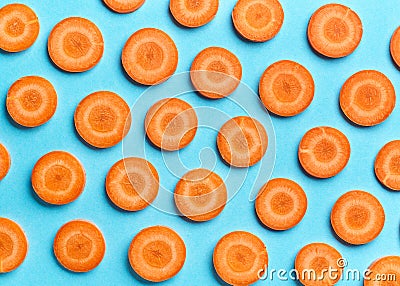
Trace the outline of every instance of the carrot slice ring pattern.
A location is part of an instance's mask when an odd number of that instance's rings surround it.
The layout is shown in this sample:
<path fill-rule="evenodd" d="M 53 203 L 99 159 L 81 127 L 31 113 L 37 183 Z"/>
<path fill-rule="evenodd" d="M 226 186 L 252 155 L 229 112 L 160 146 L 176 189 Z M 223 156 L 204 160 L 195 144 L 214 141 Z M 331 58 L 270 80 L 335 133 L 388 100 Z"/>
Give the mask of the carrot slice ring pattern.
<path fill-rule="evenodd" d="M 103 0 L 106 5 L 112 10 L 115 12 L 120 13 L 130 13 L 135 11 L 138 9 L 144 4 L 145 0 Z"/>
<path fill-rule="evenodd" d="M 267 109 L 275 114 L 282 116 L 294 116 L 304 111 L 311 103 L 313 99 L 315 86 L 312 76 L 306 68 L 295 62 L 287 60 L 283 60 L 275 63 L 268 67 L 264 72 L 260 80 L 259 89 L 260 98 Z"/>
<path fill-rule="evenodd" d="M 4 177 L 8 174 L 11 164 L 11 159 L 9 153 L 7 149 L 4 145 L 0 144 L 0 180 L 4 179 Z"/>
<path fill-rule="evenodd" d="M 210 47 L 201 51 L 195 58 L 192 64 L 190 72 L 191 80 L 194 87 L 200 94 L 208 98 L 215 99 L 226 97 L 236 90 L 240 83 L 242 76 L 242 67 L 238 58 L 232 53 L 226 49 L 219 47 Z"/>
<path fill-rule="evenodd" d="M 315 127 L 307 132 L 303 137 L 299 145 L 298 154 L 299 160 L 304 170 L 311 175 L 318 178 L 329 178 L 335 176 L 343 170 L 349 161 L 351 149 L 350 148 L 350 144 L 347 138 L 343 133 L 336 129 L 331 127 Z"/>
<path fill-rule="evenodd" d="M 137 31 L 127 40 L 122 52 L 122 64 L 127 74 L 135 81 L 144 85 L 153 85 L 162 83 L 170 77 L 176 70 L 178 62 L 178 51 L 174 42 L 170 37 L 170 36 L 161 30 L 153 28 L 144 28 Z"/>
<path fill-rule="evenodd" d="M 264 42 L 269 40 L 276 36 L 276 35 L 280 30 L 283 24 L 284 18 L 284 12 L 279 0 L 239 0 L 233 10 L 232 15 L 233 23 L 238 33 L 245 38 L 251 41 L 258 42 Z"/>
<path fill-rule="evenodd" d="M 193 28 L 202 26 L 210 22 L 215 16 L 218 10 L 219 0 L 170 0 L 170 9 L 171 13 L 175 19 L 178 23 L 184 26 Z"/>
<path fill-rule="evenodd" d="M 18 224 L 13 221 L 9 219 L 0 217 L 0 273 L 4 273 L 13 271 L 21 265 L 25 259 L 27 255 L 28 251 L 28 241 L 24 232 L 22 228 Z"/>
<path fill-rule="evenodd" d="M 130 264 L 134 271 L 140 276 L 148 281 L 159 282 L 167 280 L 175 276 L 183 267 L 186 257 L 186 249 L 185 244 L 181 237 L 173 230 L 164 226 L 153 226 L 144 229 L 137 234 L 132 241 L 129 249 L 128 256 Z"/>
<path fill-rule="evenodd" d="M 37 38 L 39 33 L 40 27 L 37 15 L 35 13 L 30 7 L 22 4 L 10 4 L 0 8 L 0 49 L 10 52 L 19 52 L 27 49 L 33 45 Z"/>
<path fill-rule="evenodd" d="M 109 171 L 106 178 L 106 191 L 108 196 L 113 203 L 120 208 L 127 211 L 137 211 L 145 208 L 154 201 L 158 193 L 159 187 L 159 177 L 157 172 L 153 165 L 145 159 L 133 157 L 129 157 L 121 160 L 114 164 Z"/>
<path fill-rule="evenodd" d="M 390 46 L 390 50 L 393 61 L 395 62 L 398 67 L 400 67 L 400 27 L 398 27 L 393 34 L 391 39 Z"/>
<path fill-rule="evenodd" d="M 379 152 L 376 158 L 374 166 L 376 176 L 381 183 L 388 188 L 396 191 L 400 191 L 400 140 L 395 140 L 386 144 Z"/>
<path fill-rule="evenodd" d="M 63 20 L 56 25 L 51 32 L 48 41 L 48 53 L 54 64 L 64 71 L 73 72 L 83 72 L 91 69 L 98 64 L 102 57 L 104 49 L 104 42 L 101 32 L 95 24 L 87 19 L 78 17 L 71 17 Z"/>
<path fill-rule="evenodd" d="M 33 188 L 36 194 L 44 201 L 50 204 L 59 205 L 67 204 L 77 199 L 81 194 L 83 192 L 86 180 L 85 170 L 79 160 L 69 153 L 62 151 L 54 151 L 45 155 L 38 160 L 33 169 L 31 179 Z"/>
<path fill-rule="evenodd" d="M 328 4 L 319 8 L 311 17 L 308 26 L 308 40 L 313 49 L 324 56 L 332 58 L 337 58 L 344 57 L 352 53 L 358 46 L 361 40 L 363 32 L 362 22 L 356 12 L 345 6 L 340 4 Z"/>
<path fill-rule="evenodd" d="M 234 231 L 221 238 L 214 249 L 213 258 L 214 267 L 220 278 L 230 285 L 249 285 L 259 280 L 258 274 L 259 274 L 261 270 L 265 270 L 268 264 L 268 254 L 265 244 L 256 236 L 248 232 L 242 231 Z"/>
<path fill-rule="evenodd" d="M 369 269 L 368 276 L 364 280 L 364 286 L 374 286 L 385 285 L 389 286 L 398 284 L 398 280 L 400 276 L 400 256 L 387 256 L 378 259 L 371 264 L 368 268 Z"/>

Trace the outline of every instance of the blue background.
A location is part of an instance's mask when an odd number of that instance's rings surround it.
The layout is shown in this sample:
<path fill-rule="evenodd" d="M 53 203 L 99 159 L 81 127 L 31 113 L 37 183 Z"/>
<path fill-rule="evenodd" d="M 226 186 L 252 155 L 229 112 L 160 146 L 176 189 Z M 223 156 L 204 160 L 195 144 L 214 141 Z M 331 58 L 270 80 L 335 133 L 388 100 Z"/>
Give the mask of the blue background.
<path fill-rule="evenodd" d="M 22 266 L 12 273 L 0 275 L 0 285 L 137 285 L 148 284 L 131 272 L 127 258 L 127 252 L 131 239 L 142 228 L 157 224 L 170 226 L 182 235 L 187 247 L 187 259 L 181 272 L 163 285 L 222 285 L 213 270 L 212 253 L 214 246 L 223 235 L 233 230 L 248 230 L 259 236 L 267 245 L 271 268 L 291 270 L 298 249 L 306 244 L 318 241 L 328 243 L 337 248 L 349 262 L 349 268 L 365 269 L 376 258 L 386 255 L 399 255 L 399 194 L 384 189 L 376 180 L 373 169 L 374 158 L 381 147 L 387 142 L 400 137 L 400 112 L 397 106 L 388 120 L 376 127 L 364 128 L 353 126 L 343 117 L 338 104 L 338 95 L 342 84 L 352 74 L 363 69 L 376 69 L 386 74 L 393 82 L 396 89 L 400 90 L 400 73 L 393 64 L 389 52 L 390 37 L 399 24 L 398 9 L 399 2 L 395 0 L 341 1 L 358 13 L 363 23 L 364 33 L 360 45 L 352 55 L 342 59 L 326 59 L 314 54 L 307 43 L 306 30 L 309 18 L 316 9 L 329 2 L 320 0 L 281 0 L 285 13 L 285 21 L 279 34 L 269 42 L 257 44 L 241 40 L 233 29 L 230 14 L 236 1 L 222 0 L 216 18 L 206 26 L 195 29 L 186 29 L 175 24 L 170 15 L 167 0 L 147 1 L 138 11 L 127 15 L 116 14 L 107 9 L 100 0 L 59 0 L 49 1 L 23 0 L 38 13 L 41 26 L 39 38 L 28 51 L 15 54 L 0 52 L 0 141 L 8 148 L 12 158 L 12 167 L 6 178 L 0 182 L 0 215 L 17 221 L 25 230 L 30 244 L 28 256 Z M 204 48 L 214 45 L 228 48 L 238 56 L 243 66 L 243 79 L 253 90 L 257 90 L 260 76 L 267 66 L 278 60 L 285 59 L 295 60 L 307 67 L 313 75 L 316 86 L 315 98 L 310 107 L 301 115 L 291 118 L 272 117 L 277 140 L 277 160 L 272 177 L 286 177 L 297 181 L 306 191 L 310 205 L 303 220 L 297 227 L 285 232 L 274 232 L 263 227 L 256 218 L 253 203 L 248 201 L 249 188 L 242 188 L 217 219 L 204 223 L 191 223 L 179 217 L 165 214 L 151 207 L 136 213 L 120 212 L 109 203 L 104 190 L 104 179 L 109 168 L 122 156 L 121 145 L 105 150 L 95 150 L 83 144 L 74 130 L 73 115 L 76 106 L 82 98 L 92 92 L 105 89 L 117 92 L 131 105 L 146 88 L 132 83 L 126 78 L 120 63 L 121 50 L 126 40 L 133 32 L 142 27 L 158 27 L 167 32 L 174 40 L 180 53 L 177 72 L 188 71 L 195 55 Z M 104 57 L 92 71 L 78 74 L 69 74 L 54 67 L 48 58 L 46 46 L 49 32 L 56 23 L 69 16 L 82 16 L 94 21 L 102 31 L 105 42 Z M 59 149 L 72 152 L 82 161 L 87 173 L 87 183 L 84 193 L 73 203 L 59 208 L 45 205 L 35 198 L 29 181 L 33 165 L 45 153 Z M 329 218 L 331 207 L 340 195 L 352 189 L 362 189 L 370 192 L 380 199 L 386 211 L 386 223 L 380 237 L 365 246 L 347 246 L 336 239 L 330 227 Z M 83 218 L 94 221 L 104 233 L 107 243 L 107 251 L 103 261 L 93 272 L 82 274 L 70 273 L 58 265 L 52 253 L 52 243 L 59 226 L 74 218 Z M 305 175 L 300 168 L 297 159 L 297 146 L 304 132 L 317 125 L 329 125 L 338 128 L 348 136 L 352 147 L 351 159 L 344 171 L 332 179 L 318 180 Z M 25 75 L 40 75 L 50 80 L 58 91 L 59 103 L 55 116 L 44 126 L 32 129 L 17 127 L 8 116 L 5 107 L 6 91 L 14 81 Z M 292 282 L 261 281 L 256 285 L 296 285 Z M 362 285 L 362 282 L 342 282 L 337 285 Z M 0 0 L 0 6 L 14 1 Z M 143 124 L 135 122 L 133 127 Z"/>

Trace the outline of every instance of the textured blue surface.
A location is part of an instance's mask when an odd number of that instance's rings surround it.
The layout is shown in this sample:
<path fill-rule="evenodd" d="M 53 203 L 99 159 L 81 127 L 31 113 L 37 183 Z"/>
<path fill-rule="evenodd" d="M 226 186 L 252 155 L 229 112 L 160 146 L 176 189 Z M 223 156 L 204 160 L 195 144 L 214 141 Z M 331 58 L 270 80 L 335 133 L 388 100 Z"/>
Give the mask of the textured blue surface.
<path fill-rule="evenodd" d="M 233 29 L 230 16 L 235 0 L 222 0 L 216 18 L 206 26 L 196 29 L 188 29 L 177 26 L 169 15 L 168 0 L 148 1 L 135 13 L 124 15 L 114 14 L 104 6 L 100 0 L 59 0 L 49 1 L 23 0 L 37 12 L 41 26 L 39 38 L 30 50 L 15 54 L 0 52 L 0 140 L 10 151 L 13 164 L 8 175 L 0 184 L 0 215 L 16 220 L 25 229 L 30 245 L 29 253 L 23 265 L 14 272 L 0 276 L 0 285 L 137 285 L 148 284 L 137 277 L 130 269 L 127 257 L 128 246 L 134 235 L 142 228 L 157 224 L 170 226 L 182 235 L 187 247 L 187 260 L 181 272 L 163 285 L 218 285 L 222 283 L 215 274 L 212 263 L 212 251 L 219 238 L 232 230 L 248 230 L 261 237 L 268 247 L 271 268 L 291 270 L 297 252 L 303 245 L 317 241 L 326 242 L 337 248 L 349 262 L 349 268 L 365 269 L 376 258 L 391 254 L 399 254 L 399 194 L 384 189 L 375 179 L 373 168 L 374 156 L 386 142 L 400 137 L 400 112 L 397 106 L 387 121 L 377 127 L 363 128 L 353 126 L 343 117 L 338 104 L 338 93 L 343 82 L 352 74 L 362 69 L 376 69 L 386 74 L 393 82 L 396 89 L 400 91 L 400 73 L 392 63 L 389 53 L 389 41 L 392 33 L 399 24 L 397 0 L 343 1 L 358 13 L 364 24 L 364 36 L 358 49 L 349 57 L 333 60 L 322 58 L 312 52 L 307 42 L 306 31 L 308 19 L 316 9 L 328 1 L 316 0 L 281 0 L 285 13 L 285 21 L 279 34 L 271 41 L 259 44 L 247 42 L 239 38 Z M 107 150 L 91 149 L 82 143 L 74 130 L 73 113 L 80 100 L 91 92 L 104 89 L 118 92 L 131 106 L 145 89 L 126 79 L 120 64 L 121 50 L 126 40 L 133 32 L 142 27 L 158 27 L 169 33 L 179 49 L 179 63 L 177 72 L 187 71 L 195 55 L 204 48 L 213 45 L 226 47 L 238 56 L 243 66 L 243 79 L 253 90 L 257 90 L 259 78 L 266 67 L 277 60 L 288 59 L 297 61 L 307 67 L 313 75 L 316 85 L 315 99 L 305 113 L 292 118 L 272 117 L 277 139 L 277 158 L 273 177 L 289 177 L 302 185 L 308 195 L 309 206 L 305 219 L 296 227 L 286 232 L 273 232 L 261 226 L 256 217 L 253 204 L 248 199 L 250 191 L 245 185 L 215 220 L 204 223 L 191 223 L 179 217 L 165 214 L 151 207 L 136 213 L 120 212 L 109 203 L 104 190 L 104 179 L 108 170 L 122 155 L 122 144 Z M 65 73 L 54 67 L 48 58 L 46 45 L 49 32 L 56 23 L 67 16 L 82 16 L 94 21 L 104 34 L 105 52 L 100 63 L 91 71 L 78 74 Z M 66 206 L 54 207 L 44 205 L 35 198 L 30 183 L 30 176 L 33 165 L 45 153 L 59 149 L 72 152 L 82 161 L 87 173 L 87 184 L 84 192 L 78 200 Z M 363 189 L 377 196 L 385 208 L 387 219 L 382 233 L 376 240 L 364 246 L 353 247 L 340 243 L 332 233 L 329 221 L 331 207 L 340 195 L 352 189 Z M 62 224 L 76 217 L 91 220 L 101 228 L 107 241 L 107 250 L 104 260 L 94 271 L 84 274 L 70 273 L 58 265 L 52 253 L 52 244 L 55 233 Z M 319 180 L 307 177 L 298 166 L 297 147 L 303 133 L 317 125 L 328 125 L 339 128 L 348 136 L 352 147 L 351 159 L 345 170 L 333 179 Z M 18 127 L 9 119 L 5 107 L 7 89 L 15 80 L 26 75 L 40 75 L 50 80 L 58 91 L 59 101 L 57 112 L 50 122 L 38 128 L 28 129 Z M 295 282 L 261 281 L 256 285 L 295 285 Z M 215 143 L 206 141 L 199 145 L 215 149 Z M 342 282 L 337 285 L 362 285 L 362 282 Z M 142 122 L 134 122 L 133 128 L 142 128 Z M 12 1 L 0 0 L 0 7 Z M 177 181 L 168 181 L 171 186 Z"/>

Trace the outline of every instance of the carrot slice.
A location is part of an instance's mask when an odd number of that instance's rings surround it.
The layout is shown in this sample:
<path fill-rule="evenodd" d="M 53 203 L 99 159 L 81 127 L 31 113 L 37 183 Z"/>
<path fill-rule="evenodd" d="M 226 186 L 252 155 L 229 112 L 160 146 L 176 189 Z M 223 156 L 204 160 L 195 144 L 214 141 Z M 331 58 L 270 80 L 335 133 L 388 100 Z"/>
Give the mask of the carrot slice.
<path fill-rule="evenodd" d="M 395 31 L 392 36 L 390 44 L 390 50 L 393 61 L 398 65 L 396 66 L 400 67 L 400 25 Z"/>
<path fill-rule="evenodd" d="M 217 138 L 217 147 L 222 158 L 229 164 L 236 167 L 248 167 L 253 165 L 260 161 L 266 152 L 268 144 L 268 135 L 263 125 L 255 119 L 247 116 L 238 116 L 227 121 L 220 129 Z"/>
<path fill-rule="evenodd" d="M 345 115 L 354 123 L 364 126 L 372 126 L 380 123 L 387 119 L 394 109 L 396 100 L 395 90 L 390 80 L 383 74 L 374 70 L 363 70 L 352 75 L 344 84 L 340 93 L 340 106 Z"/>
<path fill-rule="evenodd" d="M 43 124 L 50 120 L 57 108 L 57 94 L 52 84 L 44 78 L 37 76 L 27 76 L 19 79 L 11 86 L 7 94 L 6 105 L 8 112 L 15 122 L 26 127 L 35 127 Z"/>
<path fill-rule="evenodd" d="M 386 144 L 379 152 L 376 158 L 374 166 L 376 176 L 381 183 L 388 188 L 393 190 L 400 191 L 400 140 L 395 140 Z"/>
<path fill-rule="evenodd" d="M 176 186 L 174 195 L 175 203 L 179 211 L 185 216 L 194 221 L 207 221 L 212 219 L 219 215 L 224 208 L 227 201 L 227 190 L 224 182 L 220 176 L 210 170 L 204 169 L 194 169 L 185 174 L 179 181 Z"/>
<path fill-rule="evenodd" d="M 78 17 L 71 17 L 63 20 L 56 25 L 51 32 L 48 41 L 48 49 L 49 55 L 53 62 L 61 69 L 70 72 L 82 72 L 92 69 L 99 62 L 102 57 L 104 49 L 104 42 L 101 32 L 95 24 L 87 19 Z"/>
<path fill-rule="evenodd" d="M 184 26 L 193 28 L 202 26 L 210 22 L 215 16 L 218 10 L 219 0 L 170 0 L 170 9 L 171 13 L 177 22 Z"/>
<path fill-rule="evenodd" d="M 364 279 L 364 286 L 394 286 L 399 285 L 398 280 L 400 276 L 400 256 L 387 256 L 376 260 L 369 266 L 369 270 L 368 274 Z"/>
<path fill-rule="evenodd" d="M 87 272 L 97 267 L 104 257 L 106 247 L 104 238 L 102 233 L 98 227 L 89 221 L 79 220 L 74 220 L 65 224 L 60 228 L 55 237 L 53 247 L 54 253 L 57 259 L 62 266 L 67 269 L 74 272 Z"/>
<path fill-rule="evenodd" d="M 159 177 L 157 171 L 151 163 L 144 159 L 133 157 L 129 157 L 121 160 L 114 164 L 109 171 L 106 178 L 106 191 L 108 196 L 113 203 L 120 208 L 129 211 L 137 211 L 145 208 L 154 201 L 158 193 L 159 187 Z"/>
<path fill-rule="evenodd" d="M 340 4 L 328 4 L 319 8 L 311 17 L 308 26 L 308 39 L 311 46 L 319 53 L 327 57 L 334 58 L 344 57 L 352 53 L 358 46 L 361 40 L 363 32 L 362 22 L 356 12 L 345 6 Z"/>
<path fill-rule="evenodd" d="M 12 271 L 19 267 L 23 262 L 27 256 L 28 248 L 28 242 L 25 234 L 22 228 L 18 224 L 13 221 L 9 219 L 0 217 L 0 273 L 4 273 Z"/>
<path fill-rule="evenodd" d="M 171 151 L 182 149 L 188 145 L 194 138 L 197 131 L 198 119 L 195 111 L 191 105 L 184 101 L 177 98 L 166 98 L 155 103 L 148 111 L 145 118 L 145 128 L 147 136 L 154 145 L 164 150 Z"/>
<path fill-rule="evenodd" d="M 50 204 L 59 205 L 63 205 L 71 202 L 77 199 L 80 195 L 83 192 L 86 180 L 85 171 L 78 159 L 71 154 L 63 151 L 53 151 L 41 157 L 34 166 L 31 179 L 33 188 L 36 194 L 44 201 Z"/>
<path fill-rule="evenodd" d="M 331 214 L 331 223 L 334 230 L 339 237 L 350 244 L 358 245 L 365 244 L 372 241 L 379 235 L 383 228 L 385 221 L 385 215 L 384 210 L 378 199 L 369 193 L 357 190 L 355 191 L 351 191 L 345 194 L 338 199 L 333 208 Z"/>
<path fill-rule="evenodd" d="M 275 63 L 268 67 L 264 72 L 260 80 L 259 89 L 260 97 L 265 107 L 270 111 L 281 116 L 294 116 L 304 111 L 311 103 L 313 99 L 315 86 L 312 76 L 306 68 L 296 62 L 287 60 L 283 60 Z"/>
<path fill-rule="evenodd" d="M 37 38 L 39 33 L 40 27 L 37 15 L 35 13 L 30 7 L 22 4 L 10 4 L 0 8 L 0 49 L 10 52 L 19 52 L 27 49 L 33 45 Z"/>
<path fill-rule="evenodd" d="M 268 227 L 275 230 L 287 230 L 297 225 L 301 221 L 305 214 L 307 209 L 307 197 L 300 185 L 291 180 L 283 178 L 277 178 L 269 181 L 263 186 L 256 200 L 255 205 L 256 212 L 261 222 Z"/>
<path fill-rule="evenodd" d="M 265 270 L 268 264 L 268 254 L 265 244 L 256 236 L 248 232 L 242 231 L 235 231 L 227 234 L 218 241 L 213 253 L 213 261 L 215 270 L 222 280 L 231 285 L 248 285 L 254 283 L 259 279 L 258 275 L 261 270 Z"/>
<path fill-rule="evenodd" d="M 106 5 L 112 10 L 115 12 L 120 13 L 130 13 L 135 11 L 138 9 L 144 4 L 145 0 L 103 0 Z"/>
<path fill-rule="evenodd" d="M 336 249 L 329 245 L 324 243 L 312 243 L 303 247 L 298 253 L 295 260 L 295 268 L 299 274 L 299 280 L 304 285 L 311 286 L 334 285 L 339 281 L 343 271 L 343 268 L 340 262 L 342 258 L 341 254 Z M 331 275 L 329 275 L 329 269 L 331 269 Z"/>
<path fill-rule="evenodd" d="M 192 64 L 190 74 L 192 83 L 196 90 L 202 95 L 208 98 L 217 99 L 225 97 L 231 94 L 238 86 L 242 77 L 242 67 L 238 58 L 232 53 L 226 49 L 219 47 L 210 47 L 201 51 L 195 58 Z"/>
<path fill-rule="evenodd" d="M 118 95 L 115 93 L 107 91 L 99 91 L 91 94 L 84 98 L 77 106 L 74 116 L 75 126 L 78 133 L 88 144 L 98 148 L 108 148 L 116 145 L 126 136 L 129 131 L 131 124 L 131 120 L 130 109 L 126 102 Z"/>
<path fill-rule="evenodd" d="M 315 127 L 307 132 L 303 137 L 299 145 L 298 153 L 299 161 L 306 172 L 311 175 L 318 178 L 327 178 L 335 176 L 343 170 L 349 161 L 351 149 L 350 148 L 350 144 L 347 138 L 343 133 L 336 129 L 331 127 Z"/>
<path fill-rule="evenodd" d="M 170 36 L 161 30 L 153 28 L 144 28 L 137 31 L 129 38 L 124 47 L 122 53 L 122 65 L 129 76 L 135 81 L 144 85 L 153 85 L 162 83 L 170 77 L 176 70 L 178 62 L 178 51 L 174 42 L 170 37 Z"/>
<path fill-rule="evenodd" d="M 235 28 L 239 34 L 250 41 L 259 42 L 264 42 L 269 40 L 276 36 L 276 35 L 280 30 L 283 24 L 284 18 L 284 12 L 279 0 L 239 0 L 235 6 L 232 13 L 232 18 Z"/>
<path fill-rule="evenodd" d="M 4 179 L 4 178 L 7 174 L 10 168 L 11 164 L 11 159 L 9 153 L 7 149 L 4 145 L 0 144 L 0 180 Z"/>
<path fill-rule="evenodd" d="M 131 243 L 128 254 L 129 261 L 132 268 L 138 275 L 147 280 L 154 282 L 159 282 L 167 280 L 175 276 L 180 271 L 184 264 L 186 257 L 186 249 L 185 244 L 181 237 L 173 230 L 164 226 L 153 226 L 141 230 L 134 238 Z"/>

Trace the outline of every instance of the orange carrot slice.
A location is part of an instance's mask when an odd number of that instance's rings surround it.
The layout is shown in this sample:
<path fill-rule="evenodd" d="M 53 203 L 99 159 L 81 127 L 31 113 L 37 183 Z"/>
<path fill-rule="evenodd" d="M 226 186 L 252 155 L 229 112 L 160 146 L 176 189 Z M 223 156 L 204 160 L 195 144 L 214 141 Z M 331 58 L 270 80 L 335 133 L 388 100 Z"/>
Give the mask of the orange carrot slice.
<path fill-rule="evenodd" d="M 145 208 L 154 201 L 158 193 L 159 187 L 159 177 L 157 171 L 151 163 L 142 158 L 130 157 L 121 160 L 114 164 L 109 171 L 106 178 L 106 192 L 111 201 L 118 207 L 127 211 L 137 211 Z"/>
<path fill-rule="evenodd" d="M 364 279 L 364 286 L 394 286 L 399 285 L 398 280 L 400 276 L 400 256 L 388 256 L 375 260 L 369 267 L 368 275 Z"/>
<path fill-rule="evenodd" d="M 176 232 L 169 228 L 164 226 L 153 226 L 141 230 L 133 239 L 129 249 L 128 256 L 130 264 L 133 269 L 138 275 L 147 280 L 154 282 L 159 282 L 167 280 L 175 276 L 180 271 L 184 264 L 186 257 L 186 249 L 184 241 L 182 239 Z"/>
<path fill-rule="evenodd" d="M 300 185 L 291 180 L 283 178 L 277 178 L 269 181 L 263 186 L 256 200 L 255 205 L 256 212 L 261 222 L 268 227 L 275 230 L 287 230 L 297 225 L 301 221 L 305 214 L 307 209 L 307 197 Z"/>
<path fill-rule="evenodd" d="M 400 67 L 400 27 L 398 27 L 393 34 L 391 39 L 390 46 L 390 50 L 393 61 L 397 64 L 398 67 Z"/>
<path fill-rule="evenodd" d="M 63 151 L 54 151 L 45 155 L 38 160 L 33 169 L 31 179 L 33 188 L 37 195 L 44 201 L 50 204 L 59 205 L 63 205 L 71 202 L 77 199 L 80 195 L 83 192 L 86 180 L 85 171 L 78 159 L 71 154 Z"/>
<path fill-rule="evenodd" d="M 33 45 L 37 38 L 39 33 L 40 27 L 37 15 L 35 13 L 30 7 L 22 4 L 10 4 L 0 8 L 0 49 L 10 52 L 19 52 L 27 49 Z"/>
<path fill-rule="evenodd" d="M 27 256 L 28 248 L 28 242 L 25 234 L 22 228 L 18 224 L 13 221 L 9 219 L 0 217 L 0 273 L 4 273 L 12 271 L 19 267 L 23 262 Z"/>
<path fill-rule="evenodd" d="M 145 118 L 145 128 L 147 136 L 154 145 L 164 150 L 171 151 L 182 149 L 188 145 L 194 138 L 197 131 L 198 119 L 195 111 L 191 105 L 184 101 L 177 98 L 166 98 L 155 103 L 148 111 Z"/>
<path fill-rule="evenodd" d="M 265 107 L 270 111 L 281 116 L 294 116 L 304 111 L 311 103 L 313 99 L 315 86 L 312 76 L 306 68 L 295 62 L 287 60 L 283 60 L 275 63 L 268 67 L 264 72 L 260 80 L 259 91 L 260 97 Z"/>
<path fill-rule="evenodd" d="M 103 0 L 106 5 L 112 10 L 115 12 L 120 13 L 130 13 L 135 11 L 138 9 L 144 4 L 145 0 Z"/>
<path fill-rule="evenodd" d="M 231 94 L 238 86 L 242 77 L 242 67 L 238 58 L 232 52 L 220 47 L 209 47 L 200 52 L 195 58 L 192 64 L 190 74 L 192 83 L 196 90 L 202 95 L 208 98 L 217 99 L 225 97 Z"/>
<path fill-rule="evenodd" d="M 10 168 L 11 164 L 11 159 L 9 153 L 7 149 L 4 145 L 0 144 L 0 180 L 4 179 L 4 178 L 7 174 Z"/>
<path fill-rule="evenodd" d="M 227 192 L 225 184 L 221 177 L 212 171 L 205 169 L 194 169 L 185 174 L 179 181 L 175 189 L 174 197 L 176 206 L 181 213 L 188 218 L 194 221 L 207 221 L 212 219 L 219 215 L 224 208 L 227 201 Z"/>
<path fill-rule="evenodd" d="M 348 243 L 356 245 L 365 244 L 372 241 L 379 235 L 383 228 L 385 221 L 385 215 L 384 210 L 378 199 L 367 192 L 355 190 L 357 191 L 351 191 L 345 194 L 338 199 L 333 208 L 331 214 L 331 223 L 334 230 L 339 237 Z"/>
<path fill-rule="evenodd" d="M 343 272 L 343 268 L 340 262 L 342 258 L 341 254 L 336 249 L 329 245 L 324 243 L 312 243 L 303 247 L 298 253 L 295 260 L 295 268 L 299 274 L 299 280 L 303 285 L 312 286 L 333 285 L 338 282 Z M 331 275 L 329 275 L 329 269 L 331 269 Z"/>
<path fill-rule="evenodd" d="M 259 42 L 264 42 L 269 40 L 276 36 L 276 35 L 280 30 L 283 24 L 284 18 L 284 12 L 279 0 L 239 0 L 235 6 L 232 13 L 232 17 L 235 28 L 239 34 L 250 41 Z"/>
<path fill-rule="evenodd" d="M 57 94 L 52 84 L 44 78 L 37 76 L 27 76 L 19 79 L 11 86 L 7 94 L 6 105 L 8 112 L 15 122 L 26 127 L 35 127 L 43 124 L 50 120 L 57 108 Z"/>
<path fill-rule="evenodd" d="M 78 133 L 88 144 L 98 148 L 107 148 L 117 145 L 126 136 L 129 131 L 131 124 L 131 120 L 130 109 L 126 102 L 118 95 L 115 93 L 107 91 L 99 91 L 91 94 L 84 98 L 78 105 L 75 111 L 74 118 L 75 126 Z"/>
<path fill-rule="evenodd" d="M 343 133 L 336 129 L 331 127 L 315 127 L 307 132 L 303 137 L 299 145 L 298 153 L 299 161 L 306 172 L 311 175 L 318 178 L 327 178 L 335 176 L 343 170 L 349 161 L 351 149 L 350 148 L 350 144 L 347 138 Z"/>
<path fill-rule="evenodd" d="M 217 137 L 217 147 L 222 158 L 229 164 L 236 167 L 248 167 L 253 165 L 260 161 L 266 152 L 268 144 L 268 138 L 267 133 L 263 125 L 255 119 L 247 116 L 238 116 L 227 121 L 221 128 Z"/>
<path fill-rule="evenodd" d="M 268 255 L 265 244 L 256 236 L 248 232 L 242 231 L 235 231 L 226 235 L 220 239 L 215 248 L 213 254 L 213 261 L 215 270 L 222 280 L 231 285 L 248 285 L 254 283 L 259 279 L 258 275 L 261 270 L 265 270 L 268 264 Z"/>
<path fill-rule="evenodd" d="M 55 237 L 53 247 L 54 253 L 57 259 L 62 266 L 67 269 L 74 272 L 87 272 L 97 267 L 104 257 L 106 247 L 104 238 L 101 230 L 91 222 L 82 220 L 74 220 L 65 224 L 60 228 Z"/>
<path fill-rule="evenodd" d="M 193 28 L 202 26 L 210 22 L 215 16 L 218 10 L 219 0 L 170 0 L 170 9 L 171 13 L 177 22 L 184 26 Z"/>
<path fill-rule="evenodd" d="M 394 109 L 396 100 L 395 90 L 390 80 L 383 74 L 374 70 L 363 70 L 352 75 L 344 84 L 341 90 L 340 97 L 340 106 L 345 115 L 354 123 L 364 126 L 372 126 L 380 123 L 387 119 Z"/>
<path fill-rule="evenodd" d="M 393 190 L 400 191 L 400 140 L 395 140 L 386 144 L 379 152 L 376 158 L 374 166 L 376 176 L 381 183 L 388 188 Z"/>
<path fill-rule="evenodd" d="M 70 72 L 82 72 L 92 69 L 99 62 L 102 57 L 104 48 L 104 42 L 101 32 L 95 24 L 87 19 L 78 17 L 71 17 L 63 20 L 56 25 L 51 32 L 48 41 L 48 49 L 49 55 L 53 62 L 61 69 Z"/>
<path fill-rule="evenodd" d="M 161 30 L 153 28 L 144 28 L 137 31 L 129 38 L 124 47 L 122 53 L 122 65 L 129 76 L 135 81 L 141 84 L 150 85 L 160 84 L 169 78 L 176 70 L 178 62 L 178 51 L 174 42 L 166 33 Z"/>
<path fill-rule="evenodd" d="M 363 32 L 362 22 L 356 12 L 345 6 L 340 4 L 328 4 L 319 8 L 311 17 L 308 26 L 308 39 L 311 46 L 319 53 L 327 57 L 334 58 L 344 57 L 352 53 L 358 46 L 361 40 Z"/>

